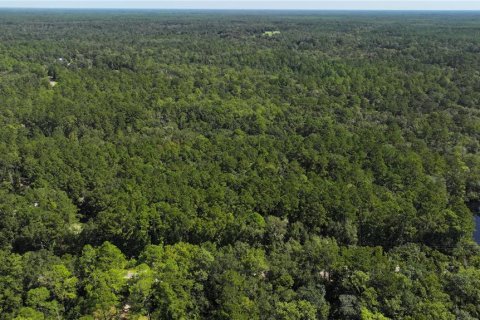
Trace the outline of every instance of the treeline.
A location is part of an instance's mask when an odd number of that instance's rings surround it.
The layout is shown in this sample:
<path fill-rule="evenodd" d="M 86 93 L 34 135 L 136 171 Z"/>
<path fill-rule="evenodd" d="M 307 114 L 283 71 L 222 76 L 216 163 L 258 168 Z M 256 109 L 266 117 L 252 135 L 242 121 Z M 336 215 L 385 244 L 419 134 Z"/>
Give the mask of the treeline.
<path fill-rule="evenodd" d="M 0 319 L 480 319 L 480 247 L 472 241 L 473 217 L 468 205 L 480 200 L 480 39 L 475 36 L 480 30 L 478 14 L 269 14 L 185 12 L 150 12 L 0 11 L 0 256 Z"/>

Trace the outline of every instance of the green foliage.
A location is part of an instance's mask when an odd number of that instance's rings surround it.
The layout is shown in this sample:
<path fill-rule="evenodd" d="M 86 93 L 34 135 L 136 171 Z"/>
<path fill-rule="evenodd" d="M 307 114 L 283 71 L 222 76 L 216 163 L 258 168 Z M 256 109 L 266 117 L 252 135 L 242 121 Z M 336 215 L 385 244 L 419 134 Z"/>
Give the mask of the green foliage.
<path fill-rule="evenodd" d="M 472 241 L 472 214 L 480 205 L 480 60 L 479 17 L 477 13 L 380 13 L 279 13 L 251 14 L 192 12 L 39 12 L 0 11 L 0 281 L 0 319 L 395 319 L 480 319 L 480 247 Z"/>

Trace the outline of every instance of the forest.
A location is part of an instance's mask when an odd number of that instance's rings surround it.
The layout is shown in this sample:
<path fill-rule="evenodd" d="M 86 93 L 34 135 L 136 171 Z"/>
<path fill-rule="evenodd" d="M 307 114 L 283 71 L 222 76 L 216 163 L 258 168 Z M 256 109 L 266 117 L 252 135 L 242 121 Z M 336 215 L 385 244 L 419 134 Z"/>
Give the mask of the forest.
<path fill-rule="evenodd" d="M 7 10 L 0 10 L 0 320 L 96 319 L 333 320 L 480 320 L 480 246 L 474 241 L 474 223 L 480 204 L 480 13 L 330 12 Z"/>

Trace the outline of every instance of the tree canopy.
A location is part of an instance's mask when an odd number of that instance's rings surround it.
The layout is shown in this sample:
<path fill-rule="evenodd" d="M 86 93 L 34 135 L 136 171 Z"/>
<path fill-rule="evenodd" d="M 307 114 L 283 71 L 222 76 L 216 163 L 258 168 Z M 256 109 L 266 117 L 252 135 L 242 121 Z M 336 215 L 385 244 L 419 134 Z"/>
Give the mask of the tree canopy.
<path fill-rule="evenodd" d="M 0 319 L 276 319 L 293 320 L 480 319 L 480 247 L 473 241 L 474 221 L 471 209 L 480 202 L 480 17 L 478 13 L 367 13 L 128 11 L 33 11 L 1 10 L 0 19 Z"/>

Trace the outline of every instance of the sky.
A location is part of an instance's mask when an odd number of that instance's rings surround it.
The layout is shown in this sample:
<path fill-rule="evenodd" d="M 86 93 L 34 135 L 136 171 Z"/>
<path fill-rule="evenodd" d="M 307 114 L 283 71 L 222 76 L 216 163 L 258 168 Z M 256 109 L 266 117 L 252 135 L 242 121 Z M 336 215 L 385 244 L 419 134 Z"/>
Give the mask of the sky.
<path fill-rule="evenodd" d="M 277 9 L 328 10 L 480 10 L 480 0 L 461 0 L 457 1 L 447 0 L 405 0 L 401 1 L 395 0 L 329 0 L 325 1 L 321 0 L 300 0 L 296 1 L 288 0 L 238 0 L 236 1 L 228 0 L 129 0 L 0 0 L 0 8 L 103 8 L 144 8 L 173 9 Z"/>

